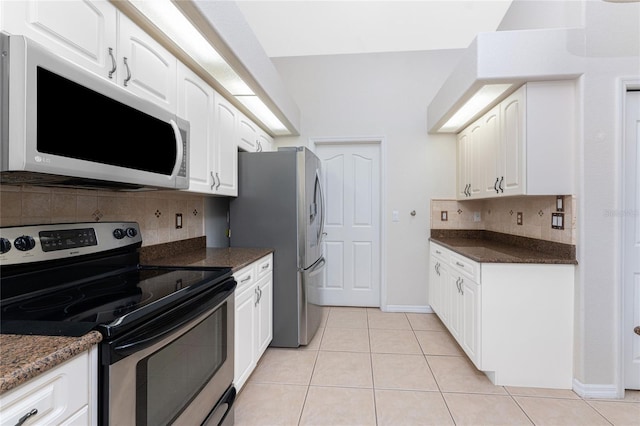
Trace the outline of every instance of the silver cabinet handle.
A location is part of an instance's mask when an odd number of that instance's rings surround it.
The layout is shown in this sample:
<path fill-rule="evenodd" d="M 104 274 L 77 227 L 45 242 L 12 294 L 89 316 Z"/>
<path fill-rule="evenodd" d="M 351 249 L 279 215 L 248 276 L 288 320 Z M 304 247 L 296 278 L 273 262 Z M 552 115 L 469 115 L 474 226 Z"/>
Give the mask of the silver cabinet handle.
<path fill-rule="evenodd" d="M 212 183 L 210 189 L 213 190 L 214 190 L 214 189 L 216 182 L 215 175 L 214 177 L 213 171 L 210 171 L 210 174 L 212 179 Z"/>
<path fill-rule="evenodd" d="M 108 49 L 108 53 L 111 59 L 112 63 L 112 68 L 108 73 L 108 77 L 111 79 L 117 68 L 117 63 L 113 53 L 113 50 L 110 46 Z"/>
<path fill-rule="evenodd" d="M 504 179 L 504 177 L 503 175 L 500 179 L 499 188 L 502 193 L 504 193 L 503 183 Z"/>
<path fill-rule="evenodd" d="M 127 78 L 125 78 L 124 82 L 124 86 L 128 86 L 128 84 L 131 79 L 131 72 L 126 57 L 124 57 L 123 60 L 125 66 L 127 71 Z"/>
<path fill-rule="evenodd" d="M 262 291 L 260 287 L 257 287 L 258 293 L 259 299 L 258 297 L 258 302 L 260 302 L 262 297 Z"/>
<path fill-rule="evenodd" d="M 20 426 L 24 423 L 30 418 L 38 413 L 38 410 L 34 408 L 29 412 L 23 416 L 19 419 L 15 426 Z"/>
<path fill-rule="evenodd" d="M 436 254 L 442 254 L 442 252 L 438 250 L 435 250 Z"/>
<path fill-rule="evenodd" d="M 456 261 L 456 265 L 461 267 L 464 268 L 465 266 L 465 265 L 461 263 Z"/>
<path fill-rule="evenodd" d="M 499 193 L 498 185 L 499 181 L 499 178 L 497 177 L 495 182 L 494 185 L 494 190 L 497 192 L 495 193 Z"/>
<path fill-rule="evenodd" d="M 241 282 L 242 283 L 244 283 L 250 280 L 251 280 L 251 275 L 248 275 L 248 276 L 242 279 Z"/>
<path fill-rule="evenodd" d="M 254 290 L 254 292 L 256 296 L 256 301 L 254 302 L 254 306 L 257 306 L 259 302 L 259 296 L 258 289 L 257 286 Z"/>
<path fill-rule="evenodd" d="M 268 269 L 270 265 L 269 264 L 269 263 L 265 264 L 264 264 L 261 269 L 264 270 Z"/>
<path fill-rule="evenodd" d="M 216 190 L 220 187 L 221 183 L 218 172 L 215 173 L 215 174 L 217 178 L 218 182 L 216 186 Z"/>
<path fill-rule="evenodd" d="M 256 140 L 256 152 L 262 152 L 263 150 L 262 146 L 260 142 L 260 140 Z"/>

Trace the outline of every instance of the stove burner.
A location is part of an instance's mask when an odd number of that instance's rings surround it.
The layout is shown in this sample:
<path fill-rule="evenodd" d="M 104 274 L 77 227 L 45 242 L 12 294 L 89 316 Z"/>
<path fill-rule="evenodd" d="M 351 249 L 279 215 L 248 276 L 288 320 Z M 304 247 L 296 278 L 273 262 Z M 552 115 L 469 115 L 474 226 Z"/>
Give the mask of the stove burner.
<path fill-rule="evenodd" d="M 48 311 L 60 308 L 64 308 L 66 307 L 77 298 L 71 295 L 58 294 L 60 295 L 51 295 L 38 299 L 31 299 L 19 305 L 19 309 L 25 312 L 29 313 L 43 311 Z"/>

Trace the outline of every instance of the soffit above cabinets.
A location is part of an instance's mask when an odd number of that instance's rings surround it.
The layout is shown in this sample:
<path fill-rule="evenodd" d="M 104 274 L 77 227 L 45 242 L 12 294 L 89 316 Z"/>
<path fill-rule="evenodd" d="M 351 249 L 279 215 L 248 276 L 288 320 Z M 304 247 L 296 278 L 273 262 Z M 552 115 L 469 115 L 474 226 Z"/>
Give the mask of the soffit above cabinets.
<path fill-rule="evenodd" d="M 233 104 L 272 136 L 298 135 L 300 110 L 288 93 L 275 68 L 247 23 L 236 3 L 231 1 L 183 0 L 137 0 L 117 1 L 111 0 L 112 4 L 140 26 Z"/>
<path fill-rule="evenodd" d="M 579 28 L 565 29 L 503 31 L 488 33 L 480 33 L 466 50 L 457 66 L 445 82 L 428 107 L 427 114 L 428 133 L 457 133 L 525 83 L 531 81 L 575 79 L 584 72 L 584 31 Z M 458 111 L 469 108 L 467 103 L 477 103 L 475 110 L 456 123 L 451 120 Z M 478 102 L 474 95 L 497 88 L 487 100 Z"/>

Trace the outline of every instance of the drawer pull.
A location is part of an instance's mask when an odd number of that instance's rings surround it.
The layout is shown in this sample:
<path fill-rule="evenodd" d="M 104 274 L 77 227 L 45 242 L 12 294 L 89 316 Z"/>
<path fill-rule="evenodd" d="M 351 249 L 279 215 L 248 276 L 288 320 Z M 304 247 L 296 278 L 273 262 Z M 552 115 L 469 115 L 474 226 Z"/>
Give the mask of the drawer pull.
<path fill-rule="evenodd" d="M 465 265 L 461 263 L 456 261 L 456 265 L 463 268 L 465 267 Z"/>
<path fill-rule="evenodd" d="M 442 252 L 438 250 L 435 250 L 436 254 L 442 254 Z"/>
<path fill-rule="evenodd" d="M 265 264 L 264 264 L 261 269 L 264 270 L 268 269 L 269 267 L 269 263 Z"/>
<path fill-rule="evenodd" d="M 244 283 L 250 280 L 251 280 L 251 275 L 249 275 L 247 276 L 241 280 L 241 283 Z"/>
<path fill-rule="evenodd" d="M 24 423 L 30 418 L 38 413 L 38 410 L 34 408 L 29 412 L 23 416 L 19 419 L 15 426 L 20 426 Z"/>

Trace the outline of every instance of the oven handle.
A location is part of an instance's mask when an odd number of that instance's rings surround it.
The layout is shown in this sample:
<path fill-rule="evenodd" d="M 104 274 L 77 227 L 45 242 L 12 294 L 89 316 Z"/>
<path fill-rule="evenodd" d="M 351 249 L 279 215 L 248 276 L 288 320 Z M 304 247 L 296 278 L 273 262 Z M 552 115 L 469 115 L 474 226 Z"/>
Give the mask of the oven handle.
<path fill-rule="evenodd" d="M 212 307 L 220 304 L 229 297 L 232 296 L 236 286 L 235 280 L 229 280 L 223 284 L 222 290 L 219 286 L 211 290 L 201 293 L 188 301 L 161 314 L 155 318 L 146 326 L 142 330 L 138 329 L 133 338 L 119 343 L 112 349 L 115 354 L 119 355 L 120 359 L 135 353 L 153 345 L 161 340 L 174 331 L 182 327 Z M 140 332 L 153 334 L 140 338 Z"/>

